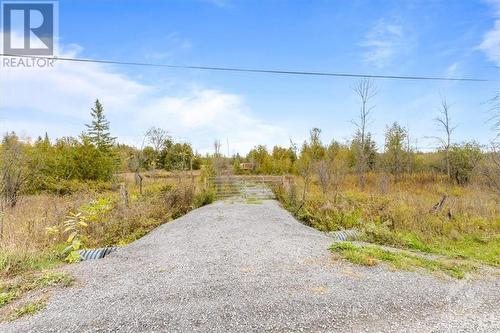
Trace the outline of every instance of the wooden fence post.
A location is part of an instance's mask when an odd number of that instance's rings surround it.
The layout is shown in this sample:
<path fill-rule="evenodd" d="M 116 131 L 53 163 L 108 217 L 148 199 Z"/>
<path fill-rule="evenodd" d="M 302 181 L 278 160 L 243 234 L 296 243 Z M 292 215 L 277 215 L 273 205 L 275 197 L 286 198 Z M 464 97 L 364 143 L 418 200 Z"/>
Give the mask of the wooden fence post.
<path fill-rule="evenodd" d="M 120 192 L 124 205 L 124 207 L 128 208 L 129 206 L 129 194 L 125 183 L 121 183 L 123 184 L 120 184 Z"/>

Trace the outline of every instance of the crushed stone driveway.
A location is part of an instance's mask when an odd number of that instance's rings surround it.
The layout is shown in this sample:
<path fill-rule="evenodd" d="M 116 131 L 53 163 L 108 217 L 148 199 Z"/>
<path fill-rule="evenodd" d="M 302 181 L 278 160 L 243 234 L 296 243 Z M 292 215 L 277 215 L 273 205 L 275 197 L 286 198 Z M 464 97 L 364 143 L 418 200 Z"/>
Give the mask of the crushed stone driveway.
<path fill-rule="evenodd" d="M 261 204 L 239 204 L 220 202 L 203 207 L 158 228 L 146 236 L 103 259 L 84 262 L 67 267 L 78 281 L 75 286 L 54 292 L 45 310 L 33 316 L 0 326 L 1 332 L 297 332 L 500 332 L 500 278 L 494 277 L 460 281 L 411 272 L 391 272 L 385 266 L 361 267 L 333 258 L 327 248 L 334 242 L 328 236 L 299 223 L 275 201 L 265 201 Z"/>

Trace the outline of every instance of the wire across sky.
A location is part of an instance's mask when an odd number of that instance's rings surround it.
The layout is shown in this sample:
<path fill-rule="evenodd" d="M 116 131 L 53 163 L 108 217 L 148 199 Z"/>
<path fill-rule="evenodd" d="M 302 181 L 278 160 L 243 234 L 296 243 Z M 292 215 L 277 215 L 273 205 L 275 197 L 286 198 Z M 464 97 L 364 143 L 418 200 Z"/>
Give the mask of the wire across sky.
<path fill-rule="evenodd" d="M 431 76 L 405 75 L 382 75 L 374 74 L 352 73 L 330 72 L 315 71 L 293 70 L 266 69 L 258 68 L 227 67 L 223 66 L 205 66 L 183 65 L 163 64 L 142 62 L 120 61 L 100 59 L 77 58 L 63 57 L 29 56 L 12 54 L 0 53 L 0 57 L 19 57 L 41 59 L 70 62 L 108 64 L 130 66 L 138 66 L 177 69 L 182 69 L 225 72 L 256 73 L 262 74 L 315 76 L 330 77 L 364 78 L 383 79 L 410 80 L 445 81 L 485 82 L 491 82 L 496 80 L 480 78 L 447 77 Z"/>

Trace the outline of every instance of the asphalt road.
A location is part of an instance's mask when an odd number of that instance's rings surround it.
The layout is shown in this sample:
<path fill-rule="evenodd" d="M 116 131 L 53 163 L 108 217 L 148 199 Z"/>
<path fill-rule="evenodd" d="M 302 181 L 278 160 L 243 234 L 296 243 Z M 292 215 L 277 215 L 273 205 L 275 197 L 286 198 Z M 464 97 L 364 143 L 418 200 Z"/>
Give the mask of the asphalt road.
<path fill-rule="evenodd" d="M 266 201 L 262 204 L 232 204 L 220 202 L 201 208 L 162 226 L 143 238 L 103 259 L 68 266 L 69 271 L 79 279 L 75 286 L 54 293 L 46 309 L 33 316 L 0 326 L 0 332 L 277 332 L 301 331 L 308 332 L 500 332 L 500 277 L 460 281 L 409 272 L 392 272 L 383 266 L 361 267 L 334 259 L 327 249 L 333 243 L 331 238 L 299 223 L 274 201 Z"/>

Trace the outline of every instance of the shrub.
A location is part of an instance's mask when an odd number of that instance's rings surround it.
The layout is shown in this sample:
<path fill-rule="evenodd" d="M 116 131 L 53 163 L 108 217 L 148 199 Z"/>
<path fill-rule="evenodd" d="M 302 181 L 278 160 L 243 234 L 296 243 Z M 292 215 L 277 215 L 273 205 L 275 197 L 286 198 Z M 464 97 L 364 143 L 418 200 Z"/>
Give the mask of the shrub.
<path fill-rule="evenodd" d="M 455 145 L 451 147 L 450 152 L 450 171 L 452 176 L 459 185 L 467 184 L 470 180 L 473 172 L 478 163 L 481 159 L 482 155 L 480 146 L 474 142 L 469 143 L 465 143 L 460 145 Z"/>
<path fill-rule="evenodd" d="M 215 192 L 210 190 L 203 190 L 203 191 L 195 196 L 194 201 L 194 205 L 192 205 L 196 208 L 213 203 L 215 200 Z"/>

